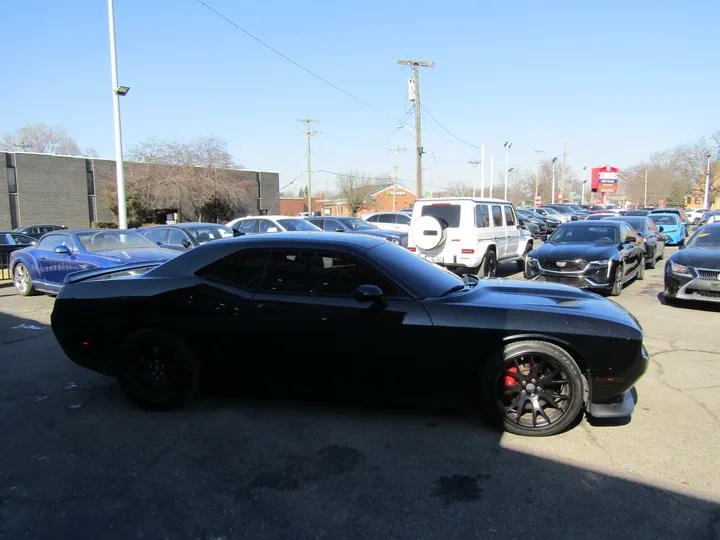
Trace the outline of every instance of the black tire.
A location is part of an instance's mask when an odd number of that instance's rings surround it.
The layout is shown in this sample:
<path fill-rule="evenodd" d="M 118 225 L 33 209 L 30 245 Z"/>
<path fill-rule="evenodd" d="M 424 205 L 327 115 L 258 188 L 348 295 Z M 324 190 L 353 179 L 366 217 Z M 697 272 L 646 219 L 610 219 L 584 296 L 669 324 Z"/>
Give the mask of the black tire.
<path fill-rule="evenodd" d="M 165 411 L 179 408 L 185 405 L 196 393 L 199 385 L 199 367 L 192 352 L 182 340 L 172 334 L 157 330 L 142 330 L 128 337 L 120 347 L 118 362 L 118 379 L 121 389 L 132 402 L 144 409 L 156 411 Z"/>
<path fill-rule="evenodd" d="M 614 280 L 612 288 L 609 292 L 609 296 L 618 296 L 622 293 L 624 274 L 624 266 L 620 263 L 619 263 L 614 275 Z"/>
<path fill-rule="evenodd" d="M 516 262 L 518 271 L 523 272 L 524 272 L 525 268 L 525 260 L 527 256 L 532 250 L 532 246 L 528 244 L 525 249 L 521 259 L 517 260 Z"/>
<path fill-rule="evenodd" d="M 649 260 L 649 262 L 646 258 L 646 267 L 649 269 L 654 269 L 656 268 L 657 256 L 657 245 L 653 250 L 652 255 Z"/>
<path fill-rule="evenodd" d="M 32 296 L 38 294 L 34 287 L 29 271 L 23 263 L 17 263 L 13 270 L 13 285 L 20 296 Z"/>
<path fill-rule="evenodd" d="M 583 374 L 574 359 L 561 347 L 547 342 L 531 340 L 512 343 L 504 348 L 501 361 L 487 363 L 483 372 L 481 381 L 485 405 L 491 417 L 499 420 L 498 424 L 507 432 L 524 436 L 550 436 L 565 431 L 579 419 L 585 400 L 585 387 Z"/>
<path fill-rule="evenodd" d="M 678 247 L 684 246 L 685 244 L 685 240 L 684 238 L 680 240 L 677 245 L 678 245 Z"/>
<path fill-rule="evenodd" d="M 646 264 L 645 256 L 643 255 L 640 260 L 638 266 L 636 277 L 637 280 L 643 280 L 645 276 L 645 272 Z"/>
<path fill-rule="evenodd" d="M 491 278 L 495 277 L 497 270 L 497 259 L 496 254 L 494 250 L 488 249 L 478 270 L 477 274 L 479 278 L 484 278 L 486 277 Z"/>

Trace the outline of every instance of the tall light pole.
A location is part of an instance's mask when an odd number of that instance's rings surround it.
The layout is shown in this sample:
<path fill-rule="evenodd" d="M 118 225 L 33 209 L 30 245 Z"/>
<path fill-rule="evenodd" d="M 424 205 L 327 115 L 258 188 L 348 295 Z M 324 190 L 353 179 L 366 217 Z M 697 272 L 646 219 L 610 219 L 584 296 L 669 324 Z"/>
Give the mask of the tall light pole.
<path fill-rule="evenodd" d="M 490 172 L 489 193 L 489 197 L 492 198 L 493 194 L 494 172 L 494 156 L 491 156 L 490 161 Z"/>
<path fill-rule="evenodd" d="M 485 195 L 484 191 L 485 187 L 485 148 L 483 143 L 481 146 L 481 197 L 484 197 Z"/>
<path fill-rule="evenodd" d="M 648 207 L 647 206 L 648 183 L 648 171 L 646 168 L 645 172 L 644 185 L 644 208 Z"/>
<path fill-rule="evenodd" d="M 544 152 L 543 150 L 535 149 L 537 150 L 533 150 L 537 153 L 537 170 L 535 186 L 535 199 L 537 199 L 539 195 L 539 188 L 540 170 L 541 166 L 540 157 L 540 153 Z"/>
<path fill-rule="evenodd" d="M 473 176 L 473 183 L 472 196 L 475 197 L 476 195 L 476 177 L 474 173 Z M 482 161 L 474 160 L 469 160 L 468 163 L 472 165 L 474 169 L 475 168 L 482 163 L 480 162 Z"/>
<path fill-rule="evenodd" d="M 128 94 L 129 87 L 123 86 L 119 86 L 118 81 L 114 13 L 113 0 L 108 0 L 109 30 L 111 65 L 114 120 L 114 128 L 116 163 L 117 195 L 118 199 L 117 204 L 118 225 L 119 229 L 127 229 L 127 218 L 126 199 L 122 142 L 119 96 Z"/>
<path fill-rule="evenodd" d="M 586 178 L 586 174 L 587 166 L 583 166 L 583 179 L 581 189 L 581 205 L 585 205 L 585 186 L 587 182 Z"/>
<path fill-rule="evenodd" d="M 712 176 L 711 157 L 711 153 L 706 154 L 707 160 L 707 165 L 706 182 L 704 200 L 703 208 L 709 209 L 712 201 L 710 201 L 711 180 Z"/>
<path fill-rule="evenodd" d="M 557 157 L 554 157 L 552 161 L 552 189 L 551 200 L 552 204 L 556 204 L 555 203 L 556 194 L 555 196 L 556 187 L 555 166 L 555 164 L 558 159 Z"/>
<path fill-rule="evenodd" d="M 505 152 L 505 164 L 504 187 L 504 200 L 507 200 L 508 194 L 508 174 L 509 170 L 508 169 L 509 151 L 512 145 L 512 142 L 505 142 L 504 146 Z"/>

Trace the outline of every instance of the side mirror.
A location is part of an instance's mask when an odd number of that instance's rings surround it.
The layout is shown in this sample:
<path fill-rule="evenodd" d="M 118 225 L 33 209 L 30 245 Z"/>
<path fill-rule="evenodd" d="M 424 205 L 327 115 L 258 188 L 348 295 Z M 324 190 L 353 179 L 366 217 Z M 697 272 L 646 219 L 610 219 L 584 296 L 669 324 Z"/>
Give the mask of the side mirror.
<path fill-rule="evenodd" d="M 659 232 L 664 232 L 664 228 L 663 226 L 659 226 L 659 229 L 658 227 Z"/>
<path fill-rule="evenodd" d="M 365 284 L 358 287 L 355 293 L 355 300 L 360 303 L 371 302 L 377 302 L 381 299 L 383 294 L 382 290 L 378 287 L 374 285 L 369 284 Z"/>
<path fill-rule="evenodd" d="M 162 246 L 162 242 L 158 241 L 156 241 L 156 244 L 161 247 Z"/>
<path fill-rule="evenodd" d="M 276 233 L 278 232 L 278 228 L 276 227 L 271 227 L 267 229 L 268 234 L 269 233 Z"/>
<path fill-rule="evenodd" d="M 626 243 L 633 243 L 637 242 L 637 238 L 634 236 L 627 236 L 625 242 Z"/>
<path fill-rule="evenodd" d="M 191 247 L 192 244 L 191 243 L 189 240 L 183 240 L 181 243 L 182 246 L 187 249 Z"/>
<path fill-rule="evenodd" d="M 523 219 L 518 219 L 518 227 L 521 228 L 525 227 L 525 223 Z"/>
<path fill-rule="evenodd" d="M 57 254 L 63 254 L 68 255 L 71 253 L 69 248 L 65 245 L 61 245 L 54 248 L 54 252 Z"/>
<path fill-rule="evenodd" d="M 345 232 L 345 229 L 341 228 L 337 228 L 336 227 L 335 232 Z"/>
<path fill-rule="evenodd" d="M 548 238 L 548 235 L 546 234 L 544 234 L 540 236 L 541 241 L 546 242 Z"/>

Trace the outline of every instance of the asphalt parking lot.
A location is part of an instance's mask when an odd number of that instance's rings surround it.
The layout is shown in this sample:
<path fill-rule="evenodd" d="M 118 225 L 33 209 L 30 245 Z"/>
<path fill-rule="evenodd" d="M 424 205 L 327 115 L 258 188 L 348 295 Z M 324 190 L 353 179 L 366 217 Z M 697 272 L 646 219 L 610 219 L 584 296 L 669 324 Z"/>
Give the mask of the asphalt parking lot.
<path fill-rule="evenodd" d="M 720 539 L 720 308 L 709 306 L 672 307 L 661 302 L 662 268 L 662 263 L 641 282 L 630 283 L 617 300 L 641 321 L 652 363 L 638 386 L 639 402 L 629 425 L 591 425 L 586 421 L 563 435 L 539 440 L 500 434 L 461 412 L 430 407 L 366 406 L 359 403 L 311 402 L 272 397 L 247 399 L 223 394 L 206 396 L 183 411 L 162 414 L 142 412 L 123 399 L 113 380 L 78 368 L 65 358 L 48 327 L 53 298 L 45 296 L 22 298 L 9 286 L 0 285 L 0 539 L 137 539 L 316 538 L 338 539 L 439 538 L 674 538 Z M 514 263 L 500 268 L 503 276 L 517 278 Z"/>

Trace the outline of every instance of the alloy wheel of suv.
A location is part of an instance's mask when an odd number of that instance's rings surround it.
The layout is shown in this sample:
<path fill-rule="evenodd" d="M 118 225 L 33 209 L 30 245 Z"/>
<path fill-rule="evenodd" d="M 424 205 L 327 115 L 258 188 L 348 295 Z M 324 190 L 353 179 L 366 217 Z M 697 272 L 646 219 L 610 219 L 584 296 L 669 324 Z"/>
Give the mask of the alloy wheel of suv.
<path fill-rule="evenodd" d="M 491 278 L 495 277 L 497 269 L 497 260 L 495 252 L 491 250 L 488 250 L 485 255 L 477 273 L 478 277 L 485 278 L 483 277 Z"/>

